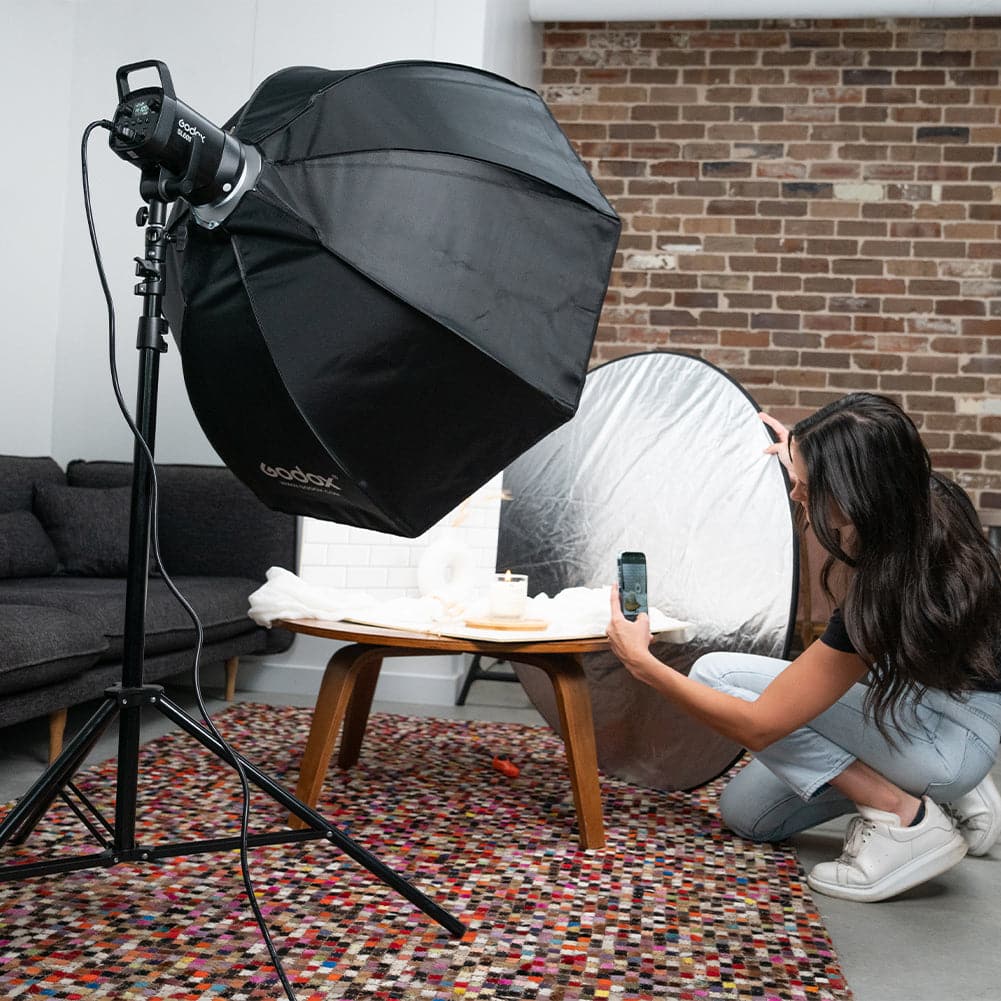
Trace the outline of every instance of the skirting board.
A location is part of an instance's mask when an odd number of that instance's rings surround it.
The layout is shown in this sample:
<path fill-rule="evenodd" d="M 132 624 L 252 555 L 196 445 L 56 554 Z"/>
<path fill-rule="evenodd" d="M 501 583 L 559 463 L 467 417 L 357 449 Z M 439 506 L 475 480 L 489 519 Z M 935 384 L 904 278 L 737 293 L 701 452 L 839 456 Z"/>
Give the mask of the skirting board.
<path fill-rule="evenodd" d="M 314 695 L 318 693 L 326 662 L 339 646 L 330 641 L 308 636 L 297 636 L 292 648 L 285 653 L 266 658 L 248 657 L 241 658 L 237 678 L 237 689 L 242 692 L 265 692 L 301 695 Z M 380 701 L 449 706 L 454 705 L 468 662 L 467 656 L 454 654 L 423 657 L 397 657 L 384 660 L 380 673 L 375 698 Z M 202 685 L 207 688 L 222 688 L 224 675 L 221 665 L 213 665 L 202 672 Z"/>

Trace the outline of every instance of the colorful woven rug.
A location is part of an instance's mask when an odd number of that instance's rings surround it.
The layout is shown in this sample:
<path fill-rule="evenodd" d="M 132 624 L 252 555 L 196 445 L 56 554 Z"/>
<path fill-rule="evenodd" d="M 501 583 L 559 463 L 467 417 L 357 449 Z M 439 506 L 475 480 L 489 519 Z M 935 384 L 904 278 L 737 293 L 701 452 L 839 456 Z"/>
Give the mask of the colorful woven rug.
<path fill-rule="evenodd" d="M 360 763 L 349 772 L 332 771 L 320 808 L 335 823 L 469 926 L 459 941 L 335 849 L 320 841 L 253 850 L 251 865 L 262 906 L 300 1001 L 351 998 L 434 1001 L 483 999 L 753 1001 L 851 998 L 793 850 L 746 843 L 722 829 L 716 811 L 717 783 L 693 794 L 662 794 L 603 778 L 607 848 L 588 852 L 578 848 L 562 743 L 546 729 L 501 723 L 459 722 L 376 714 L 370 721 Z M 133 1001 L 259 1001 L 284 998 L 243 892 L 236 852 L 33 879 L 0 887 L 0 998 Z M 231 834 L 239 823 L 238 785 L 229 772 L 182 734 L 156 739 L 144 749 L 140 842 Z M 219 715 L 220 728 L 249 757 L 293 787 L 310 719 L 308 710 L 243 704 Z M 27 845 L 37 853 L 86 842 L 79 825 L 60 804 L 44 819 Z M 110 765 L 82 773 L 78 785 L 108 810 Z M 271 800 L 255 794 L 252 830 L 282 827 L 283 813 Z M 513 758 L 521 776 L 510 780 L 490 767 L 494 752 Z"/>

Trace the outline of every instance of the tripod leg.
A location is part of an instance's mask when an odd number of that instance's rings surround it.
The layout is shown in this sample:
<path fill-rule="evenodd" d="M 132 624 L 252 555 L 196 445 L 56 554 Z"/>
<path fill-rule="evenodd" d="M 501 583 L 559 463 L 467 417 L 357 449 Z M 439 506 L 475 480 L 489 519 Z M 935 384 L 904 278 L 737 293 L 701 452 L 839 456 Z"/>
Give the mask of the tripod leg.
<path fill-rule="evenodd" d="M 22 844 L 81 765 L 107 727 L 118 714 L 118 702 L 107 698 L 73 738 L 59 757 L 49 766 L 11 810 L 0 824 L 0 846 L 7 843 Z"/>
<path fill-rule="evenodd" d="M 310 827 L 324 832 L 327 838 L 347 855 L 412 903 L 455 936 L 461 936 L 465 931 L 464 925 L 371 853 L 356 843 L 317 812 L 300 801 L 272 778 L 234 751 L 233 753 L 242 765 L 249 781 L 265 792 L 286 809 L 300 818 Z M 179 726 L 228 764 L 231 756 L 218 738 L 168 698 L 161 696 L 153 703 L 162 714 Z"/>

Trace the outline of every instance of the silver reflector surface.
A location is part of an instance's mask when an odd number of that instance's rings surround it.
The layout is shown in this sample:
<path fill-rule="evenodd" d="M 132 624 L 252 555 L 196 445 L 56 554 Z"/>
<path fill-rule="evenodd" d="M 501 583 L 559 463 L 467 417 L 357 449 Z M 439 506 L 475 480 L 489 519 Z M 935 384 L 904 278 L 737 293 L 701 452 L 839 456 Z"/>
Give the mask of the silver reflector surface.
<path fill-rule="evenodd" d="M 700 655 L 712 651 L 736 651 L 779 657 L 787 655 L 794 622 L 799 559 L 786 478 L 777 459 L 762 453 L 771 439 L 746 391 L 718 368 L 698 358 L 657 351 L 620 359 L 593 370 L 587 377 L 577 416 L 508 466 L 503 483 L 513 498 L 502 507 L 497 569 L 529 574 L 529 592 L 554 594 L 570 586 L 596 587 L 614 582 L 617 553 L 631 549 L 647 553 L 650 603 L 669 615 L 695 623 L 684 644 L 654 643 L 654 654 L 685 674 Z M 583 658 L 594 710 L 599 762 L 604 771 L 634 783 L 667 791 L 692 788 L 715 777 L 740 755 L 740 748 L 692 719 L 634 679 L 611 654 L 591 654 Z M 536 668 L 516 664 L 519 677 L 535 705 L 555 730 L 560 727 L 551 685 Z"/>

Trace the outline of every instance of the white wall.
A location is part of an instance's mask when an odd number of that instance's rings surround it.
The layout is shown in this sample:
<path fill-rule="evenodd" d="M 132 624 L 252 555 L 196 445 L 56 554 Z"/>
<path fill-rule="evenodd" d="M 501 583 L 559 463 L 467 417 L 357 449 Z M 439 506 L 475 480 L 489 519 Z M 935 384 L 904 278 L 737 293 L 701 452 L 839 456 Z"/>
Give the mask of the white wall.
<path fill-rule="evenodd" d="M 907 18 L 947 18 L 996 15 L 999 10 L 998 0 L 839 0 L 835 4 L 830 0 L 722 0 L 713 5 L 711 17 L 715 20 L 832 18 L 845 19 Z M 531 0 L 530 9 L 532 18 L 537 21 L 673 21 L 705 16 L 694 13 L 690 0 Z"/>
<path fill-rule="evenodd" d="M 133 445 L 115 406 L 108 371 L 106 314 L 87 236 L 80 183 L 79 142 L 87 122 L 112 116 L 117 104 L 115 72 L 120 65 L 155 58 L 168 64 L 178 97 L 212 120 L 224 121 L 268 74 L 291 64 L 351 68 L 394 59 L 425 58 L 477 65 L 536 87 L 541 69 L 540 30 L 529 21 L 527 0 L 368 0 L 363 4 L 339 0 L 173 0 L 168 9 L 147 0 L 3 0 L 4 29 L 0 36 L 0 100 L 8 124 L 0 169 L 7 227 L 0 248 L 0 274 L 6 318 L 0 336 L 0 452 L 54 455 L 61 463 L 77 457 L 130 459 Z M 106 269 L 118 313 L 117 363 L 126 401 L 135 405 L 136 325 L 142 301 L 133 295 L 135 257 L 143 251 L 143 233 L 134 225 L 140 173 L 107 150 L 107 132 L 98 129 L 90 144 L 90 177 L 95 217 Z M 416 565 L 424 548 L 442 532 L 441 526 L 415 542 L 307 520 L 303 527 L 303 575 L 318 582 L 361 581 L 388 597 L 416 593 Z M 161 359 L 156 450 L 158 461 L 220 462 L 194 419 L 185 394 L 178 352 L 172 343 Z M 456 657 L 399 662 L 386 668 L 380 697 L 450 701 L 462 665 Z M 313 691 L 331 647 L 299 640 L 288 654 L 267 664 L 245 664 L 242 683 L 267 689 Z M 498 507 L 495 489 L 481 492 L 463 529 L 484 573 L 492 569 Z"/>
<path fill-rule="evenodd" d="M 542 69 L 542 32 L 540 26 L 530 21 L 528 0 L 487 0 L 485 10 L 483 67 L 538 91 L 541 85 Z"/>
<path fill-rule="evenodd" d="M 66 156 L 76 8 L 65 0 L 4 0 L 4 25 L 0 38 L 0 99 L 4 122 L 0 168 L 0 190 L 4 215 L 0 252 L 0 301 L 3 310 L 0 328 L 0 453 L 46 455 L 52 450 L 56 340 L 61 307 L 62 230 L 69 178 L 69 163 Z"/>
<path fill-rule="evenodd" d="M 62 242 L 59 325 L 57 334 L 52 452 L 60 463 L 77 457 L 130 459 L 133 445 L 115 404 L 109 382 L 105 310 L 86 231 L 78 168 L 80 136 L 87 122 L 112 116 L 118 103 L 114 71 L 121 65 L 156 58 L 167 64 L 179 97 L 210 118 L 221 121 L 240 105 L 251 90 L 255 22 L 233 15 L 248 5 L 236 2 L 206 3 L 202 0 L 173 0 L 167 16 L 159 5 L 128 0 L 79 0 L 72 69 L 68 132 L 64 138 L 64 154 L 70 166 Z M 109 152 L 106 131 L 98 130 L 90 143 L 90 175 L 94 213 L 108 278 L 118 311 L 118 367 L 126 401 L 133 407 L 138 356 L 135 345 L 141 300 L 131 293 L 136 280 L 133 258 L 144 251 L 143 232 L 134 222 L 139 205 L 139 171 Z M 184 392 L 178 353 L 173 343 L 162 357 L 158 415 L 157 456 L 161 461 L 219 462 L 193 417 Z"/>
<path fill-rule="evenodd" d="M 119 65 L 157 57 L 169 66 L 178 96 L 211 119 L 227 118 L 268 74 L 287 65 L 310 64 L 344 69 L 399 58 L 431 58 L 483 66 L 532 84 L 538 55 L 538 31 L 528 21 L 528 0 L 371 0 L 364 4 L 318 0 L 174 0 L 166 17 L 161 5 L 127 0 L 4 0 L 5 29 L 0 35 L 0 98 L 7 122 L 17 122 L 17 130 L 5 129 L 5 155 L 0 158 L 7 226 L 0 254 L 0 278 L 6 312 L 0 339 L 0 451 L 48 453 L 63 461 L 78 457 L 129 458 L 132 446 L 109 389 L 105 310 L 87 238 L 80 187 L 79 140 L 87 122 L 111 116 L 117 104 L 114 73 Z M 134 403 L 136 321 L 142 304 L 133 294 L 133 257 L 142 252 L 142 231 L 132 224 L 138 205 L 138 171 L 109 153 L 106 132 L 98 130 L 90 143 L 90 173 L 95 215 L 107 272 L 118 311 L 118 364 L 127 402 Z M 161 359 L 157 452 L 160 461 L 219 461 L 198 427 L 187 402 L 176 348 Z"/>

